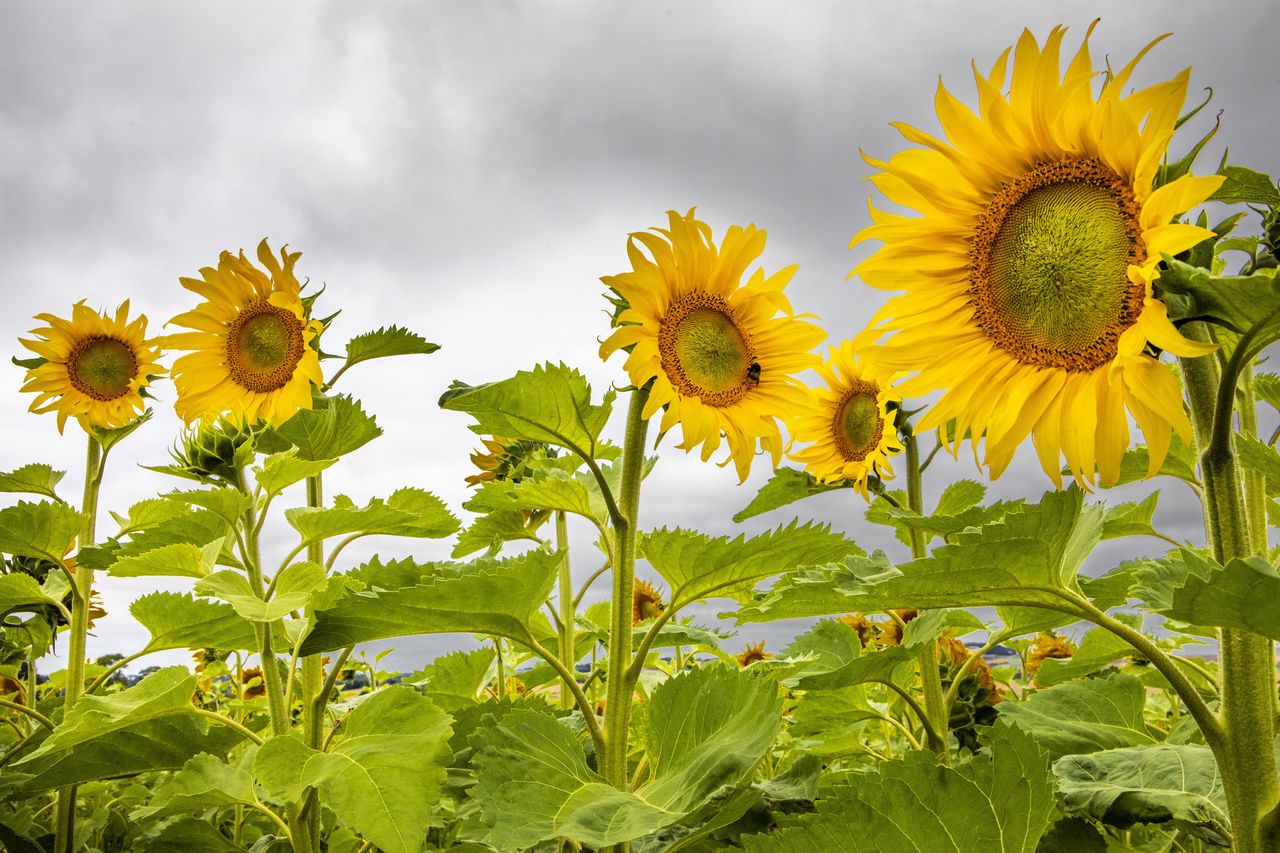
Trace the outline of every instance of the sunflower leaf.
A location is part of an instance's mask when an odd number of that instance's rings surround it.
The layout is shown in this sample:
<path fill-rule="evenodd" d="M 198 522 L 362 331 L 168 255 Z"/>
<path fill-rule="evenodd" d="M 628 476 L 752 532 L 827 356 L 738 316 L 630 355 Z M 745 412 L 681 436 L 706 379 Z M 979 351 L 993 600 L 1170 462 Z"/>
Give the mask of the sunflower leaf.
<path fill-rule="evenodd" d="M 286 488 L 304 480 L 317 475 L 335 463 L 337 458 L 312 460 L 300 458 L 295 447 L 266 457 L 261 466 L 253 468 L 257 483 L 269 496 L 277 495 Z"/>
<path fill-rule="evenodd" d="M 892 682 L 894 673 L 899 666 L 919 660 L 921 646 L 936 641 L 945 627 L 946 612 L 941 610 L 933 610 L 924 613 L 907 623 L 901 644 L 862 654 L 828 671 L 802 677 L 796 686 L 804 690 L 835 690 L 867 682 Z"/>
<path fill-rule="evenodd" d="M 1241 363 L 1248 364 L 1270 344 L 1280 338 L 1280 281 L 1275 267 L 1260 269 L 1247 276 L 1217 276 L 1208 271 L 1166 256 L 1165 261 L 1168 267 L 1158 280 L 1173 320 L 1203 319 L 1216 323 L 1243 337 L 1237 346 L 1245 349 L 1233 355 L 1233 360 L 1242 359 Z"/>
<path fill-rule="evenodd" d="M 7 473 L 0 473 L 0 492 L 36 494 L 54 499 L 58 498 L 55 488 L 65 475 L 65 471 L 57 471 L 47 464 L 31 463 Z"/>
<path fill-rule="evenodd" d="M 402 536 L 412 538 L 444 538 L 455 532 L 460 524 L 440 499 L 428 492 L 413 488 L 401 488 L 385 500 L 375 499 L 364 507 L 356 507 L 350 499 L 342 495 L 336 496 L 333 507 L 294 507 L 285 512 L 286 519 L 306 542 L 348 534 Z"/>
<path fill-rule="evenodd" d="M 285 800 L 296 799 L 306 787 L 315 787 L 323 804 L 333 810 L 339 820 L 388 853 L 416 853 L 423 847 L 433 808 L 439 799 L 449 760 L 450 718 L 425 697 L 410 688 L 392 686 L 369 695 L 342 720 L 338 735 L 326 752 L 311 749 L 295 736 L 283 735 L 266 740 L 254 759 L 255 774 L 271 794 Z"/>
<path fill-rule="evenodd" d="M 1054 794 L 1046 755 L 1029 736 L 1010 726 L 995 726 L 987 749 L 967 763 L 948 768 L 930 753 L 916 752 L 879 764 L 876 770 L 829 788 L 814 814 L 788 820 L 779 830 L 763 835 L 747 835 L 740 839 L 748 853 L 854 853 L 866 850 L 909 850 L 933 853 L 1032 853 L 1054 817 Z"/>
<path fill-rule="evenodd" d="M 1155 739 L 1148 733 L 1143 717 L 1146 695 L 1145 687 L 1135 677 L 1114 672 L 1109 677 L 1062 683 L 1049 689 L 1034 691 L 1023 701 L 1006 703 L 1001 706 L 1000 716 L 1032 735 L 1041 746 L 1049 751 L 1051 758 L 1154 743 Z"/>
<path fill-rule="evenodd" d="M 863 552 L 857 546 L 825 525 L 792 523 L 749 539 L 744 536 L 711 538 L 694 531 L 679 529 L 663 529 L 643 534 L 637 551 L 671 587 L 671 607 L 678 608 L 709 596 L 738 597 L 749 595 L 754 586 L 764 579 L 805 567 L 835 562 Z"/>
<path fill-rule="evenodd" d="M 1194 486 L 1199 486 L 1199 481 L 1196 475 L 1196 461 L 1194 448 L 1183 441 L 1175 432 L 1171 436 L 1171 444 L 1160 469 L 1154 476 L 1172 476 Z M 1102 483 L 1103 488 L 1112 488 L 1147 479 L 1149 466 L 1149 453 L 1146 445 L 1139 445 L 1126 451 L 1122 458 L 1119 479 L 1113 484 Z M 1070 476 L 1070 469 L 1063 469 L 1064 476 Z"/>
<path fill-rule="evenodd" d="M 255 622 L 273 622 L 283 618 L 292 611 L 303 609 L 309 601 L 311 594 L 325 585 L 326 577 L 323 566 L 312 562 L 300 562 L 289 565 L 276 578 L 274 591 L 270 601 L 265 601 L 255 593 L 245 575 L 236 571 L 225 570 L 216 572 L 198 581 L 195 586 L 196 595 L 218 598 L 228 602 L 242 618 Z"/>
<path fill-rule="evenodd" d="M 488 681 L 490 668 L 495 656 L 494 649 L 487 647 L 467 651 L 457 651 L 439 657 L 408 679 L 412 683 L 424 684 L 426 695 L 438 706 L 447 712 L 479 703 L 480 692 Z"/>
<path fill-rule="evenodd" d="M 455 559 L 466 556 L 482 550 L 497 550 L 504 542 L 526 540 L 535 542 L 540 541 L 536 534 L 536 525 L 520 510 L 492 511 L 479 517 L 467 528 L 460 533 L 451 555 Z"/>
<path fill-rule="evenodd" d="M 1126 659 L 1134 653 L 1132 647 L 1114 634 L 1102 628 L 1094 628 L 1087 631 L 1072 657 L 1064 659 L 1049 658 L 1043 661 L 1035 676 L 1035 683 L 1045 688 L 1067 683 L 1104 669 L 1121 660 Z M 1138 623 L 1133 627 L 1140 627 L 1142 618 L 1117 614 L 1116 618 Z"/>
<path fill-rule="evenodd" d="M 1226 166 L 1221 172 L 1225 177 L 1223 184 L 1208 200 L 1232 204 L 1256 204 L 1271 207 L 1280 206 L 1280 193 L 1275 182 L 1267 175 L 1241 166 Z"/>
<path fill-rule="evenodd" d="M 1256 373 L 1253 379 L 1255 392 L 1258 398 L 1266 402 L 1274 408 L 1280 411 L 1280 375 L 1269 373 Z"/>
<path fill-rule="evenodd" d="M 839 489 L 852 488 L 851 484 L 844 482 L 837 484 L 823 484 L 806 472 L 788 467 L 782 467 L 775 470 L 773 476 L 757 493 L 748 505 L 733 516 L 733 521 L 739 523 L 751 518 L 811 496 Z"/>
<path fill-rule="evenodd" d="M 1228 825 L 1225 795 L 1217 766 L 1210 748 L 1198 745 L 1161 745 L 1115 749 L 1083 755 L 1068 755 L 1054 762 L 1053 771 L 1057 781 L 1059 804 L 1064 814 L 1081 816 L 1126 830 L 1137 823 L 1175 823 L 1197 837 L 1222 845 L 1228 844 L 1225 830 Z"/>
<path fill-rule="evenodd" d="M 132 821 L 143 821 L 158 815 L 191 813 L 214 807 L 241 804 L 258 805 L 250 773 L 242 767 L 231 765 L 208 753 L 201 753 L 191 758 L 176 772 L 156 786 L 146 806 L 134 809 L 129 815 Z"/>
<path fill-rule="evenodd" d="M 562 364 L 547 363 L 498 382 L 474 386 L 455 381 L 439 400 L 441 408 L 470 413 L 478 422 L 471 429 L 480 434 L 500 435 L 509 440 L 526 440 L 543 442 L 567 449 L 586 459 L 594 459 L 600 442 L 600 434 L 609 417 L 616 394 L 612 389 L 606 392 L 599 406 L 591 404 L 591 390 L 582 374 Z"/>
<path fill-rule="evenodd" d="M 676 822 L 705 803 L 718 788 L 736 782 L 750 771 L 773 742 L 780 724 L 777 688 L 772 681 L 725 668 L 707 667 L 670 679 L 655 689 L 648 705 L 642 735 L 652 771 L 651 779 L 633 792 L 618 791 L 588 767 L 578 737 L 553 717 L 530 710 L 512 710 L 472 736 L 479 780 L 474 793 L 491 828 L 489 841 L 502 849 L 522 849 L 561 835 L 595 848 L 638 838 Z"/>
<path fill-rule="evenodd" d="M 49 606 L 60 606 L 60 600 L 49 595 L 34 578 L 29 575 L 20 573 L 0 574 L 0 617 L 19 611 L 25 611 L 35 607 L 42 609 Z"/>
<path fill-rule="evenodd" d="M 259 451 L 270 452 L 286 450 L 288 446 L 276 446 L 284 442 L 295 448 L 299 459 L 313 461 L 339 458 L 357 450 L 383 433 L 373 416 L 366 413 L 359 402 L 348 395 L 315 395 L 311 409 L 301 409 L 287 421 L 259 439 Z"/>
<path fill-rule="evenodd" d="M 41 501 L 35 503 L 20 501 L 13 506 L 0 509 L 0 552 L 16 556 L 30 557 L 61 563 L 82 527 L 84 516 L 65 504 Z"/>
<path fill-rule="evenodd" d="M 430 354 L 439 350 L 439 345 L 429 342 L 421 336 L 401 326 L 393 325 L 358 335 L 349 340 L 346 349 L 346 363 L 344 367 L 349 367 L 364 361 L 385 357 L 415 354 Z"/>
<path fill-rule="evenodd" d="M 1122 504 L 1112 507 L 1106 507 L 1104 511 L 1101 536 L 1103 540 L 1128 536 L 1145 535 L 1158 536 L 1152 523 L 1159 493 L 1155 492 L 1140 502 Z"/>
<path fill-rule="evenodd" d="M 149 652 L 185 648 L 208 648 L 227 651 L 233 650 L 250 651 L 257 649 L 257 643 L 251 623 L 238 614 L 229 604 L 193 598 L 190 594 L 160 591 L 151 593 L 136 600 L 130 607 L 130 613 L 152 635 L 144 650 Z"/>
<path fill-rule="evenodd" d="M 1280 599 L 1280 574 L 1261 556 L 1232 560 L 1223 566 L 1186 548 L 1158 560 L 1149 560 L 1139 574 L 1138 596 L 1153 610 L 1169 618 L 1199 626 L 1240 629 L 1280 641 L 1280 613 L 1272 603 Z"/>
<path fill-rule="evenodd" d="M 471 633 L 494 634 L 527 643 L 535 638 L 531 622 L 552 589 L 560 561 L 559 554 L 534 551 L 508 559 L 479 559 L 468 563 L 426 565 L 417 584 L 349 593 L 331 608 L 316 610 L 316 625 L 303 643 L 301 654 L 305 655 L 372 640 L 427 633 Z"/>

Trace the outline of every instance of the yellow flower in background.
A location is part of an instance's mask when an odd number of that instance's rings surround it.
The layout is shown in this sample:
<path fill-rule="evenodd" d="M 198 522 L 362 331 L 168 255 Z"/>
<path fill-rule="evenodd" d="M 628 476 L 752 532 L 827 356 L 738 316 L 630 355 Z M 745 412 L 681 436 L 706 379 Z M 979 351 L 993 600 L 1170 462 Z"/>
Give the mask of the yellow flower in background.
<path fill-rule="evenodd" d="M 619 326 L 600 348 L 602 359 L 623 348 L 629 351 L 624 368 L 637 388 L 653 382 L 643 414 L 646 419 L 665 408 L 660 429 L 663 434 L 680 423 L 683 439 L 678 448 L 688 451 L 700 446 L 703 461 L 710 459 L 724 440 L 741 481 L 746 479 L 758 445 L 770 453 L 775 467 L 781 459 L 783 441 L 778 421 L 791 422 L 807 406 L 807 391 L 792 374 L 817 365 L 818 358 L 809 352 L 826 337 L 821 329 L 796 317 L 783 290 L 797 269 L 794 265 L 768 276 L 757 268 L 744 285 L 741 280 L 747 268 L 762 253 L 767 234 L 754 226 L 731 226 L 718 247 L 709 226 L 689 211 L 685 216 L 669 210 L 669 227 L 631 234 L 627 247 L 633 270 L 601 279 L 627 303 L 616 319 Z"/>
<path fill-rule="evenodd" d="M 146 317 L 142 314 L 130 322 L 128 300 L 121 304 L 114 315 L 101 314 L 87 307 L 83 300 L 74 304 L 69 321 L 51 314 L 40 314 L 34 318 L 48 325 L 32 330 L 33 339 L 19 339 L 22 345 L 38 355 L 45 362 L 28 370 L 22 390 L 38 394 L 29 410 L 36 413 L 56 412 L 60 432 L 69 417 L 76 417 L 83 426 L 110 429 L 121 427 L 134 421 L 145 407 L 141 391 L 166 372 L 159 365 L 160 349 L 156 341 L 146 339 Z"/>
<path fill-rule="evenodd" d="M 278 259 L 263 239 L 256 254 L 265 271 L 252 264 L 243 254 L 222 253 L 217 268 L 201 268 L 201 279 L 181 278 L 182 286 L 207 300 L 193 310 L 176 316 L 169 322 L 195 331 L 169 335 L 165 344 L 176 349 L 190 351 L 175 361 L 172 372 L 178 395 L 175 409 L 184 422 L 211 421 L 225 414 L 255 422 L 282 423 L 300 409 L 312 407 L 312 389 L 323 383 L 315 339 L 323 329 L 321 322 L 308 319 L 293 268 L 300 254 L 282 249 Z"/>
<path fill-rule="evenodd" d="M 632 604 L 632 624 L 637 625 L 643 622 L 661 615 L 665 609 L 665 605 L 662 600 L 660 595 L 651 584 L 641 578 L 633 581 Z"/>
<path fill-rule="evenodd" d="M 820 482 L 831 483 L 847 480 L 866 498 L 867 494 L 867 477 L 873 475 L 888 479 L 894 475 L 888 459 L 903 450 L 889 405 L 901 403 L 901 397 L 880 374 L 857 361 L 852 342 L 833 347 L 827 360 L 816 368 L 828 386 L 824 389 L 811 391 L 813 398 L 808 414 L 797 423 L 796 440 L 810 445 L 788 455 L 803 467 Z"/>
<path fill-rule="evenodd" d="M 1171 220 L 1211 196 L 1222 178 L 1184 176 L 1156 190 L 1152 187 L 1183 104 L 1189 73 L 1128 93 L 1134 68 L 1153 43 L 1113 76 L 1093 69 L 1086 38 L 1063 75 L 1059 53 L 1065 30 L 1056 27 L 1042 46 L 1026 31 L 1014 47 L 1011 78 L 1008 49 L 985 76 L 975 70 L 979 111 L 973 112 L 939 85 L 934 105 L 946 136 L 943 140 L 906 125 L 894 125 L 914 147 L 871 165 L 883 170 L 870 179 L 890 201 L 920 212 L 915 218 L 872 210 L 873 224 L 856 235 L 852 244 L 875 238 L 885 244 L 851 273 L 878 288 L 907 291 L 890 299 L 858 340 L 864 359 L 889 372 L 920 372 L 900 389 L 909 397 L 946 389 L 916 428 L 924 430 L 956 421 L 955 436 L 985 437 L 985 461 L 994 479 L 1004 471 L 1018 446 L 1031 433 L 1042 467 L 1060 487 L 1061 455 L 1079 482 L 1115 482 L 1130 437 L 1126 410 L 1143 430 L 1153 473 L 1160 468 L 1175 430 L 1189 441 L 1190 428 L 1175 375 L 1155 357 L 1161 349 L 1183 357 L 1203 355 L 1212 349 L 1181 337 L 1151 292 L 1162 253 L 1177 254 L 1210 236 L 1207 230 Z M 868 351 L 861 349 L 887 332 L 891 338 Z"/>

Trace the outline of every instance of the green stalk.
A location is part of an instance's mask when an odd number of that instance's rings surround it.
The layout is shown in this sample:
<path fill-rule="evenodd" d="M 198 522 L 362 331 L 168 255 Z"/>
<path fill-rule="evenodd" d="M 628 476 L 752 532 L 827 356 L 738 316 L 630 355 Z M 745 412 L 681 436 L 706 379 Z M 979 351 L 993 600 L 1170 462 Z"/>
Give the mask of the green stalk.
<path fill-rule="evenodd" d="M 1220 716 L 1223 733 L 1220 746 L 1214 749 L 1226 796 L 1236 849 L 1240 853 L 1270 853 L 1280 848 L 1280 795 L 1273 745 L 1275 737 L 1276 670 L 1271 640 L 1250 632 L 1219 628 L 1219 659 L 1221 675 Z M 1180 358 L 1186 385 L 1205 489 L 1206 540 L 1216 560 L 1222 563 L 1256 554 L 1255 539 L 1251 534 L 1243 478 L 1232 447 L 1231 418 L 1236 389 L 1228 386 L 1215 358 Z M 1191 323 L 1182 328 L 1187 337 L 1208 342 L 1213 336 L 1203 323 Z M 1256 415 L 1242 413 L 1242 422 L 1248 425 Z"/>
<path fill-rule="evenodd" d="M 89 606 L 92 592 L 93 572 L 87 567 L 78 565 L 73 578 L 72 610 L 69 629 L 68 658 L 64 705 L 64 716 L 69 713 L 83 693 L 86 662 Z M 82 510 L 84 522 L 76 542 L 78 549 L 92 545 L 95 537 L 97 505 L 105 466 L 105 457 L 97 440 L 93 435 L 88 435 Z M 73 849 L 75 829 L 76 786 L 67 786 L 59 789 L 55 814 L 55 853 L 69 853 Z"/>
<path fill-rule="evenodd" d="M 918 661 L 924 700 L 923 718 L 928 736 L 928 747 L 945 758 L 947 754 L 948 709 L 943 691 L 935 642 L 927 642 L 921 650 Z M 919 515 L 923 515 L 923 489 L 918 440 L 909 426 L 904 426 L 902 439 L 905 452 L 907 476 L 908 504 L 910 509 Z M 912 528 L 909 533 L 913 560 L 928 556 L 925 531 Z"/>
<path fill-rule="evenodd" d="M 301 657 L 301 669 L 299 677 L 302 696 L 302 720 L 304 740 L 311 749 L 321 750 L 323 743 L 325 713 L 328 695 L 322 691 L 324 679 L 323 667 L 320 654 Z M 319 849 L 320 841 L 320 809 L 314 807 L 308 810 L 305 826 L 298 828 L 308 834 L 312 848 Z M 313 508 L 321 507 L 323 503 L 322 475 L 318 473 L 307 479 L 307 506 Z M 308 545 L 308 560 L 322 567 L 325 563 L 323 539 L 318 539 Z M 318 796 L 312 788 L 307 794 L 307 800 Z"/>
<path fill-rule="evenodd" d="M 558 586 L 558 597 L 560 628 L 559 633 L 559 659 L 574 674 L 577 659 L 574 653 L 575 635 L 574 625 L 575 611 L 569 555 L 569 546 L 566 515 L 564 511 L 556 511 L 556 543 L 562 557 L 559 569 Z M 574 695 L 567 688 L 560 691 L 560 708 L 569 710 L 575 706 Z"/>
<path fill-rule="evenodd" d="M 601 762 L 602 775 L 619 790 L 626 790 L 628 783 L 628 741 L 632 691 L 632 684 L 628 674 L 632 661 L 632 601 L 639 501 L 648 423 L 642 415 L 648 396 L 647 387 L 632 391 L 625 432 L 618 516 L 614 518 L 615 558 L 612 576 L 612 600 L 607 671 L 604 736 L 606 749 Z M 625 851 L 627 845 L 616 845 L 614 850 Z"/>

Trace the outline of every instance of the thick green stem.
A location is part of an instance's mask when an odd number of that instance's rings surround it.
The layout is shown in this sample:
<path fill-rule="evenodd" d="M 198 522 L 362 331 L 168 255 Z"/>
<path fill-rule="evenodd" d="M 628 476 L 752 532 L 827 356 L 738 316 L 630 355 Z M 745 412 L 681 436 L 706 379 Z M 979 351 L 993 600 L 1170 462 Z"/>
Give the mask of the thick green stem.
<path fill-rule="evenodd" d="M 322 660 L 319 653 L 302 657 L 299 678 L 302 695 L 302 720 L 304 740 L 311 749 L 321 749 L 324 735 L 324 721 L 328 695 L 323 690 L 324 677 Z M 305 829 L 313 849 L 320 849 L 320 808 L 310 808 L 307 814 Z M 322 475 L 318 473 L 306 480 L 308 507 L 321 507 L 323 503 Z M 308 545 L 308 560 L 317 565 L 325 565 L 324 543 L 322 539 L 317 539 Z M 314 789 L 308 792 L 308 798 L 314 798 L 316 793 Z"/>
<path fill-rule="evenodd" d="M 924 701 L 924 711 L 930 749 L 945 756 L 947 752 L 948 710 L 942 687 L 936 642 L 924 643 L 918 660 Z M 903 438 L 906 465 L 909 509 L 923 516 L 923 489 L 918 440 L 910 431 L 910 427 L 905 427 Z M 927 544 L 925 531 L 913 528 L 910 532 L 912 556 L 916 560 L 927 556 Z"/>
<path fill-rule="evenodd" d="M 1276 665 L 1271 640 L 1250 632 L 1224 628 L 1219 630 L 1219 658 L 1221 677 L 1221 742 L 1214 750 L 1222 778 L 1236 849 L 1242 853 L 1260 853 L 1280 850 L 1280 793 L 1273 747 L 1276 731 Z M 1230 434 L 1231 418 L 1236 389 L 1222 385 L 1223 373 L 1212 358 L 1181 359 L 1197 444 L 1202 452 L 1200 460 L 1205 490 L 1206 540 L 1216 560 L 1222 564 L 1259 553 L 1255 545 L 1266 538 L 1252 536 L 1242 473 L 1237 462 Z M 1182 327 L 1185 335 L 1203 341 L 1213 340 L 1209 329 L 1199 322 Z M 1242 414 L 1243 424 L 1256 424 L 1254 413 Z"/>
<path fill-rule="evenodd" d="M 575 610 L 569 554 L 566 513 L 559 510 L 556 514 L 556 546 L 561 555 L 558 580 L 559 640 L 559 659 L 573 673 L 577 660 L 574 652 L 575 636 L 574 624 Z M 575 706 L 575 698 L 567 688 L 560 691 L 560 707 L 567 710 Z"/>
<path fill-rule="evenodd" d="M 632 680 L 627 676 L 632 662 L 632 604 L 639 501 L 648 423 L 642 416 L 649 390 L 641 388 L 631 393 L 624 443 L 618 517 L 614 519 L 614 562 L 612 576 L 612 599 L 604 731 L 605 751 L 601 765 L 604 777 L 619 790 L 625 790 L 628 783 L 628 735 L 632 695 Z"/>
<path fill-rule="evenodd" d="M 73 579 L 73 597 L 68 640 L 68 653 L 64 708 L 64 714 L 69 713 L 84 692 L 85 670 L 90 600 L 92 595 L 93 570 L 78 564 Z M 96 438 L 89 434 L 87 448 L 82 508 L 84 522 L 76 543 L 79 549 L 92 545 L 95 537 L 97 505 L 105 464 L 105 456 Z M 59 790 L 55 815 L 55 853 L 70 853 L 74 843 L 76 796 L 76 786 L 68 786 Z"/>

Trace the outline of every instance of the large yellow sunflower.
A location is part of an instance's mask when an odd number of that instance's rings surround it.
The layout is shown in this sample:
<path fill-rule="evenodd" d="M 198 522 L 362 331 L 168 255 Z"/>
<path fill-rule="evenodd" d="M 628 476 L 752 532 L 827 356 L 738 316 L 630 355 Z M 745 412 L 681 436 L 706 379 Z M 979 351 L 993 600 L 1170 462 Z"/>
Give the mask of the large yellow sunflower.
<path fill-rule="evenodd" d="M 1210 350 L 1181 336 L 1151 292 L 1162 253 L 1178 254 L 1210 235 L 1205 229 L 1172 220 L 1209 197 L 1222 178 L 1185 176 L 1153 191 L 1156 173 L 1171 140 L 1187 88 L 1189 69 L 1166 81 L 1126 94 L 1134 68 L 1151 45 L 1115 74 L 1094 71 L 1087 37 L 1062 75 L 1059 54 L 1065 30 L 1055 27 L 1042 47 L 1028 31 L 1016 44 L 1008 93 L 1008 49 L 986 76 L 975 70 L 979 111 L 973 112 L 939 85 L 935 101 L 944 140 L 902 124 L 895 125 L 907 140 L 920 146 L 899 152 L 887 162 L 866 158 L 882 172 L 870 179 L 889 200 L 920 212 L 917 218 L 872 210 L 873 224 L 854 237 L 853 244 L 876 238 L 885 244 L 852 272 L 874 287 L 907 291 L 889 300 L 858 343 L 897 333 L 863 356 L 884 370 L 920 373 L 900 388 L 907 397 L 947 389 L 918 426 L 923 430 L 956 420 L 955 436 L 985 437 L 985 459 L 992 477 L 999 477 L 1029 432 L 1044 470 L 1060 486 L 1061 455 L 1079 482 L 1114 482 L 1130 438 L 1126 410 L 1136 419 L 1149 447 L 1151 472 L 1159 470 L 1174 430 L 1187 439 L 1190 429 L 1174 374 L 1156 359 L 1160 351 L 1194 357 Z"/>
<path fill-rule="evenodd" d="M 29 410 L 38 413 L 57 412 L 59 432 L 63 429 L 68 417 L 75 416 L 84 427 L 117 428 L 132 422 L 145 407 L 141 392 L 152 381 L 166 373 L 158 364 L 160 349 L 155 340 L 146 339 L 147 320 L 144 314 L 129 322 L 129 303 L 126 299 L 112 316 L 95 312 L 80 301 L 73 306 L 70 321 L 48 314 L 36 315 L 47 326 L 31 330 L 36 339 L 20 339 L 21 344 L 46 361 L 27 371 L 23 390 L 38 394 Z"/>
<path fill-rule="evenodd" d="M 890 478 L 894 475 L 888 459 L 903 450 L 895 429 L 895 416 L 888 406 L 901 402 L 901 395 L 876 371 L 858 363 L 852 342 L 847 341 L 833 348 L 826 362 L 816 368 L 828 386 L 824 389 L 811 391 L 813 398 L 808 415 L 797 423 L 796 440 L 810 445 L 789 454 L 792 459 L 804 465 L 806 470 L 824 484 L 848 480 L 866 498 L 868 475 Z"/>
<path fill-rule="evenodd" d="M 176 316 L 169 322 L 195 330 L 168 336 L 167 346 L 190 352 L 176 360 L 172 371 L 178 394 L 175 409 L 185 422 L 214 420 L 224 414 L 254 422 L 282 423 L 298 410 L 312 406 L 312 388 L 323 383 L 315 337 L 323 330 L 322 323 L 308 318 L 293 269 L 300 254 L 282 249 L 278 260 L 264 239 L 258 247 L 258 258 L 266 272 L 253 265 L 243 254 L 222 253 L 217 268 L 201 268 L 201 279 L 181 278 L 182 286 L 207 300 L 191 311 Z"/>
<path fill-rule="evenodd" d="M 793 265 L 768 276 L 757 268 L 744 285 L 740 281 L 746 269 L 762 252 L 767 234 L 753 226 L 731 226 L 718 248 L 708 225 L 695 217 L 692 209 L 684 216 L 669 210 L 669 228 L 631 234 L 627 249 L 633 270 L 601 279 L 628 303 L 618 318 L 619 328 L 601 345 L 601 357 L 607 359 L 616 349 L 630 349 L 624 368 L 637 387 L 653 381 L 643 416 L 648 418 L 665 407 L 660 429 L 664 433 L 679 423 L 682 427 L 681 449 L 688 451 L 700 445 L 704 462 L 717 451 L 723 435 L 740 479 L 746 480 L 758 444 L 770 453 L 776 466 L 784 448 L 778 421 L 790 422 L 807 406 L 807 390 L 792 375 L 819 362 L 810 351 L 826 337 L 821 329 L 796 317 L 783 290 L 797 268 Z"/>

